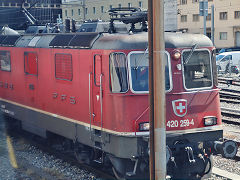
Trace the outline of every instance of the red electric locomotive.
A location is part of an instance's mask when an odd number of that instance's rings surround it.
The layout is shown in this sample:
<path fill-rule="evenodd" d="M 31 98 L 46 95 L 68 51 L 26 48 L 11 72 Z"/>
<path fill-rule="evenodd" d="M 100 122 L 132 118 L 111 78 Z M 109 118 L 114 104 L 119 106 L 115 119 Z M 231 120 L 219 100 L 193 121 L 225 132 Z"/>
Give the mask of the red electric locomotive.
<path fill-rule="evenodd" d="M 149 113 L 148 90 L 148 36 L 146 32 L 120 34 L 96 33 L 57 34 L 9 36 L 0 36 L 0 97 L 1 111 L 5 114 L 19 120 L 23 129 L 46 138 L 49 132 L 60 135 L 73 142 L 76 156 L 80 161 L 89 163 L 95 161 L 105 164 L 111 165 L 116 176 L 124 178 L 138 178 L 148 173 L 149 143 Z M 204 35 L 177 33 L 165 33 L 165 40 L 166 49 L 165 54 L 166 118 L 167 140 L 167 166 L 168 174 L 175 178 L 198 178 L 210 173 L 212 166 L 212 152 L 221 153 L 226 157 L 234 157 L 237 151 L 237 145 L 232 141 L 223 142 L 223 131 L 221 125 L 221 117 L 215 60 L 215 50 L 211 41 Z"/>

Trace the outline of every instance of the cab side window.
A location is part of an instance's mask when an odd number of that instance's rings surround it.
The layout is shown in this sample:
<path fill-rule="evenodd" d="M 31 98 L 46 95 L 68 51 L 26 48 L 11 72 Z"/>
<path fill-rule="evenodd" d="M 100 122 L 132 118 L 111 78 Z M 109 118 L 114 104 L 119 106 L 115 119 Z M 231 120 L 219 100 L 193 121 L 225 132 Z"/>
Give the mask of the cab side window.
<path fill-rule="evenodd" d="M 25 74 L 29 75 L 33 75 L 37 76 L 38 74 L 38 60 L 37 53 L 35 52 L 25 52 L 24 55 L 24 66 Z"/>
<path fill-rule="evenodd" d="M 117 93 L 126 92 L 128 89 L 127 70 L 126 63 L 126 55 L 123 53 L 113 53 L 111 54 L 110 55 L 110 88 L 112 92 Z"/>
<path fill-rule="evenodd" d="M 0 51 L 0 68 L 2 71 L 6 71 L 10 72 L 11 70 L 11 63 L 10 52 L 8 51 Z"/>

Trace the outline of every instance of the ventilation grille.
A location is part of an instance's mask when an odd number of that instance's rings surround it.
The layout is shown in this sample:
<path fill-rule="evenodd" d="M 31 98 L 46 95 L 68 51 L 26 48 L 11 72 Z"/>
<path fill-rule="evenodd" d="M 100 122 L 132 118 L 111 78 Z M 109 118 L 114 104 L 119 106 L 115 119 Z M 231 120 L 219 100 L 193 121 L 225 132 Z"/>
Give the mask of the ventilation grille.
<path fill-rule="evenodd" d="M 73 79 L 72 62 L 72 58 L 71 54 L 56 54 L 55 57 L 55 75 L 57 79 L 66 80 L 72 81 L 71 80 Z"/>

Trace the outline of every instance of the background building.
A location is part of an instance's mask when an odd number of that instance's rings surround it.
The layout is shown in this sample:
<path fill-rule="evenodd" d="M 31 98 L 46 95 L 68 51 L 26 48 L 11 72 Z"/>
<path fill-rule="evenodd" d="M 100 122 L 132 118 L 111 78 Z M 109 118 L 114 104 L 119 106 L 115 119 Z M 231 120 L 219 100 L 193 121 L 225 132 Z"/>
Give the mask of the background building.
<path fill-rule="evenodd" d="M 215 40 L 215 46 L 218 48 L 227 47 L 240 46 L 240 0 L 208 0 L 208 7 L 207 28 L 207 34 L 210 38 L 211 34 L 211 5 L 214 5 L 214 10 L 215 18 L 214 16 L 215 28 L 214 38 Z M 203 16 L 199 16 L 199 0 L 178 0 L 178 29 L 183 30 L 181 29 L 185 29 L 191 33 L 203 33 Z"/>
<path fill-rule="evenodd" d="M 64 21 L 67 18 L 76 20 L 76 21 L 80 22 L 91 19 L 91 20 L 95 20 L 99 19 L 105 21 L 109 21 L 109 17 L 108 10 L 112 8 L 123 7 L 138 7 L 142 9 L 143 10 L 147 10 L 148 6 L 148 1 L 146 0 L 93 0 L 62 0 L 62 8 L 63 12 L 62 16 Z M 168 31 L 177 30 L 177 0 L 165 0 L 165 30 Z"/>

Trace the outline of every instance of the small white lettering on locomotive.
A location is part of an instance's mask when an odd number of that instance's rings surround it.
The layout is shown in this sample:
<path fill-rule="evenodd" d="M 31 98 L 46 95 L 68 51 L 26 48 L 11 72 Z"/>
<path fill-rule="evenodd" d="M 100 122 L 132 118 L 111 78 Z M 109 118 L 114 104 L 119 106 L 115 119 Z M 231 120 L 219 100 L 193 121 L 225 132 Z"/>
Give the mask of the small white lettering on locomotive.
<path fill-rule="evenodd" d="M 176 128 L 181 127 L 179 128 L 186 127 L 194 126 L 194 119 L 190 119 L 190 120 L 188 119 L 183 120 L 177 121 L 179 120 L 173 120 L 167 121 L 167 127 L 172 128 Z"/>

